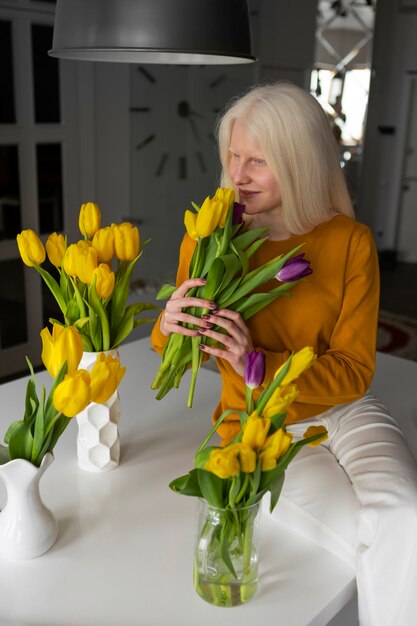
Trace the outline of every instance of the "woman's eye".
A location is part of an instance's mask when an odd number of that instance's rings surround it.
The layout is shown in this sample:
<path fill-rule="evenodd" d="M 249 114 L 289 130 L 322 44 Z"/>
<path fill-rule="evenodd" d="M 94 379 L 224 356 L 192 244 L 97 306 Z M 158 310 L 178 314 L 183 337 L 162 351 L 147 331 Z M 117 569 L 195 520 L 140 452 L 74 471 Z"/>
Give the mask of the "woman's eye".
<path fill-rule="evenodd" d="M 267 162 L 263 159 L 254 158 L 253 161 L 255 164 L 259 165 L 263 165 Z"/>

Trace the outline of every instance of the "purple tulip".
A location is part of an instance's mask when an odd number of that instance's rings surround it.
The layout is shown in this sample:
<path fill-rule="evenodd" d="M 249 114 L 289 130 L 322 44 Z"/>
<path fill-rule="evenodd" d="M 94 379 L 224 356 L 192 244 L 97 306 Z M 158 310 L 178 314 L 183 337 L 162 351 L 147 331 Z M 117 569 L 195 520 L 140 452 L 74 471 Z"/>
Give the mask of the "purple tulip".
<path fill-rule="evenodd" d="M 234 202 L 233 209 L 232 224 L 234 225 L 241 224 L 242 222 L 242 213 L 243 215 L 246 206 L 237 202 Z"/>
<path fill-rule="evenodd" d="M 278 272 L 275 277 L 281 282 L 290 282 L 298 280 L 306 276 L 310 275 L 313 271 L 310 266 L 310 262 L 306 259 L 303 259 L 305 253 L 303 253 L 291 258 L 290 258 Z"/>
<path fill-rule="evenodd" d="M 247 352 L 245 356 L 245 366 L 244 377 L 245 385 L 251 389 L 255 389 L 261 385 L 265 376 L 265 356 L 263 352 L 251 351 L 253 352 Z"/>

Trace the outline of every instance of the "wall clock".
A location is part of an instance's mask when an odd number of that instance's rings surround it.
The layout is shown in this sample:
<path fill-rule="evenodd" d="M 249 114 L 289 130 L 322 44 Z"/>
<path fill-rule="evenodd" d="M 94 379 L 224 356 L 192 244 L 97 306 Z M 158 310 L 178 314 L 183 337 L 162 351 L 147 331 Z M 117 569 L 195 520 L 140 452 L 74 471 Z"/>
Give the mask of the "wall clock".
<path fill-rule="evenodd" d="M 197 173 L 206 174 L 214 167 L 209 162 L 217 159 L 215 146 L 214 131 L 217 116 L 236 87 L 237 82 L 242 89 L 242 84 L 250 84 L 247 78 L 253 74 L 253 66 L 236 66 L 232 68 L 225 66 L 165 66 L 148 65 L 134 67 L 132 74 L 132 103 L 130 108 L 133 137 L 132 148 L 136 153 L 140 152 L 146 160 L 149 175 L 157 179 L 165 178 L 169 170 L 174 171 L 178 180 L 186 180 Z"/>

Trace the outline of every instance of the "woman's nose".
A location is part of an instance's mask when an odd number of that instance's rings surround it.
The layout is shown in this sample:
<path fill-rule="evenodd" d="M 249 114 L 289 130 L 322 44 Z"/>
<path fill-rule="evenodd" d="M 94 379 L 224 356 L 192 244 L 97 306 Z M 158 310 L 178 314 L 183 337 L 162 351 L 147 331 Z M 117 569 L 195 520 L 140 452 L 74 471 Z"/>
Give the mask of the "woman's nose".
<path fill-rule="evenodd" d="M 233 183 L 237 186 L 241 184 L 247 184 L 251 180 L 247 166 L 244 162 L 240 162 L 232 165 L 230 169 L 230 175 Z"/>

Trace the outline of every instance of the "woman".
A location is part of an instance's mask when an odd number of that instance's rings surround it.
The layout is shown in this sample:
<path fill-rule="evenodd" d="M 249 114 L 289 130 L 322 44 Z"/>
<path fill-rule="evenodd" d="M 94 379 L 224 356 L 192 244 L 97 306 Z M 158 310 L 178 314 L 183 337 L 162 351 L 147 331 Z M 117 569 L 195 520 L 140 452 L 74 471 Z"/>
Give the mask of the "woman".
<path fill-rule="evenodd" d="M 287 422 L 296 433 L 299 420 L 303 432 L 306 422 L 325 424 L 330 435 L 317 454 L 304 453 L 289 467 L 282 500 L 292 505 L 276 512 L 279 518 L 294 510 L 298 513 L 287 517 L 301 533 L 306 517 L 320 530 L 316 539 L 348 560 L 355 551 L 360 626 L 410 626 L 417 621 L 412 597 L 417 580 L 416 526 L 417 522 L 417 466 L 395 422 L 373 396 L 367 393 L 374 372 L 379 298 L 378 260 L 370 229 L 356 222 L 339 161 L 338 148 L 323 110 L 312 96 L 290 83 L 256 87 L 229 107 L 219 123 L 219 146 L 223 172 L 222 186 L 233 187 L 245 207 L 244 220 L 250 228 L 269 227 L 269 239 L 252 258 L 252 268 L 301 244 L 314 273 L 295 287 L 291 299 L 278 299 L 245 323 L 237 312 L 217 309 L 215 303 L 185 295 L 190 288 L 205 283 L 200 279 L 188 280 L 187 271 L 195 244 L 186 234 L 181 247 L 176 289 L 151 334 L 154 347 L 160 351 L 170 333 L 203 334 L 220 342 L 215 347 L 201 346 L 205 353 L 216 358 L 222 378 L 222 395 L 213 419 L 226 409 L 245 407 L 243 376 L 246 352 L 260 349 L 266 356 L 266 380 L 270 380 L 278 367 L 295 351 L 311 345 L 319 357 L 297 382 L 300 393 L 288 412 Z M 218 429 L 225 442 L 234 436 L 240 427 L 237 414 Z M 183 312 L 189 305 L 212 309 L 202 320 Z M 180 321 L 195 325 L 195 330 L 180 326 Z M 226 330 L 226 335 L 216 332 L 214 324 Z M 402 528 L 401 538 L 396 529 L 399 522 Z M 342 515 L 346 501 L 348 514 Z"/>

